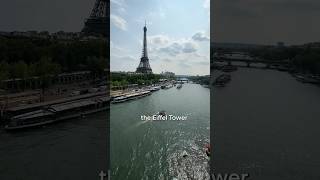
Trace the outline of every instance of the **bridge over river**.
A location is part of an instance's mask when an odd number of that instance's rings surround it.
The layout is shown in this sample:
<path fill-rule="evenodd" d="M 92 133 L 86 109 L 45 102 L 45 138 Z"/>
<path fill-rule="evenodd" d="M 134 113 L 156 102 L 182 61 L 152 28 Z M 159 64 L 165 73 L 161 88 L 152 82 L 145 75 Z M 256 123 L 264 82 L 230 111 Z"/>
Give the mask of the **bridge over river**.
<path fill-rule="evenodd" d="M 236 63 L 236 66 L 245 67 L 261 68 L 261 66 L 252 66 L 252 64 L 263 64 L 266 66 L 263 68 L 274 69 L 274 66 L 290 67 L 290 61 L 288 60 L 269 60 L 258 58 L 252 57 L 248 55 L 243 55 L 233 56 L 233 54 L 226 54 L 224 55 L 214 55 L 213 58 L 215 62 L 224 62 L 228 64 L 229 65 L 235 65 Z M 243 63 L 246 65 L 241 65 L 241 63 Z"/>

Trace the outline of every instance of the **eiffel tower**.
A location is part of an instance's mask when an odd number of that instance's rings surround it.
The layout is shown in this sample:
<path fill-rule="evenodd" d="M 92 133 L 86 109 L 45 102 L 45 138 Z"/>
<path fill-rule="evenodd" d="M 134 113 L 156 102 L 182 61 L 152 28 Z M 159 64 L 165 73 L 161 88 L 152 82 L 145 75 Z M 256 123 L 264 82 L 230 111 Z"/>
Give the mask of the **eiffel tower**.
<path fill-rule="evenodd" d="M 152 73 L 152 70 L 150 66 L 149 61 L 147 50 L 147 37 L 146 33 L 147 31 L 146 22 L 145 25 L 143 29 L 144 31 L 144 35 L 143 46 L 142 55 L 139 66 L 138 67 L 136 71 L 136 73 Z"/>
<path fill-rule="evenodd" d="M 107 36 L 108 31 L 109 27 L 109 23 L 107 21 L 109 14 L 110 13 L 107 13 L 110 4 L 109 0 L 96 0 L 95 4 L 89 18 L 87 19 L 86 19 L 84 27 L 82 31 L 84 33 L 88 35 L 100 35 Z"/>

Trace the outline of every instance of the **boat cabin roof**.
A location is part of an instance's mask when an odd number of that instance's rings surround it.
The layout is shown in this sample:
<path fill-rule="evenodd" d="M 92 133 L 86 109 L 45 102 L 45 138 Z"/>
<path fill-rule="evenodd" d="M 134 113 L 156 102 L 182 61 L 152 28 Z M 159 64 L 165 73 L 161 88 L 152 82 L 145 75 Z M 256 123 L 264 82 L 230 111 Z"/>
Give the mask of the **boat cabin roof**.
<path fill-rule="evenodd" d="M 56 105 L 51 106 L 49 109 L 51 109 L 56 112 L 63 111 L 76 108 L 82 107 L 90 105 L 93 105 L 97 103 L 98 102 L 95 102 L 91 100 L 84 100 L 82 101 L 74 102 L 62 104 Z"/>

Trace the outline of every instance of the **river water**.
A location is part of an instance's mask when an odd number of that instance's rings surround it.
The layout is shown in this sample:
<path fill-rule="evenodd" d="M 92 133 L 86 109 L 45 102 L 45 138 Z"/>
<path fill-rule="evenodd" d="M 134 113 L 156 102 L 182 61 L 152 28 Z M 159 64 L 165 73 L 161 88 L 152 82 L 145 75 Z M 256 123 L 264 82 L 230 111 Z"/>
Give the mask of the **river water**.
<path fill-rule="evenodd" d="M 0 180 L 72 180 L 74 179 L 79 180 L 99 179 L 99 172 L 102 170 L 106 172 L 106 160 L 107 156 L 106 147 L 106 129 L 107 112 L 102 112 L 79 119 L 73 119 L 53 124 L 43 127 L 15 132 L 7 132 L 1 129 L 0 132 Z"/>
<path fill-rule="evenodd" d="M 205 153 L 205 144 L 209 143 L 210 129 L 210 90 L 199 85 L 198 84 L 184 84 L 180 90 L 175 87 L 168 89 L 155 92 L 149 96 L 132 101 L 111 105 L 110 119 L 111 127 L 111 167 L 112 180 L 150 179 L 209 179 L 209 160 Z M 141 115 L 152 115 L 163 110 L 168 114 L 187 117 L 186 121 L 141 121 Z"/>
<path fill-rule="evenodd" d="M 288 73 L 271 70 L 263 70 L 240 68 L 239 70 L 232 73 L 232 80 L 225 88 L 214 88 L 212 101 L 213 131 L 214 160 L 213 158 L 215 173 L 249 173 L 250 179 L 269 180 L 298 180 L 305 179 L 312 180 L 320 179 L 320 142 L 317 137 L 320 137 L 320 87 L 314 85 L 301 83 L 297 81 Z"/>

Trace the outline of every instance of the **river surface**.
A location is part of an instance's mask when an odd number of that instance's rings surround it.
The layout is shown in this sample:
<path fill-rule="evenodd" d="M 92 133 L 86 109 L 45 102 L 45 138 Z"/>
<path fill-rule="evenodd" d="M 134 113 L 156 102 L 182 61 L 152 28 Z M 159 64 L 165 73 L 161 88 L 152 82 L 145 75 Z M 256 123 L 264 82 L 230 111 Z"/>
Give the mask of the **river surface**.
<path fill-rule="evenodd" d="M 106 171 L 106 158 L 107 154 L 106 149 L 106 126 L 107 114 L 105 111 L 79 119 L 73 119 L 53 124 L 43 127 L 14 132 L 7 132 L 1 129 L 0 132 L 0 180 L 80 180 L 99 179 L 99 173 L 101 170 Z"/>
<path fill-rule="evenodd" d="M 146 97 L 131 101 L 118 104 L 112 104 L 110 113 L 111 117 L 110 121 L 111 125 L 111 167 L 112 180 L 150 179 L 197 179 L 201 180 L 209 178 L 209 160 L 205 153 L 205 145 L 209 143 L 210 131 L 210 89 L 208 89 L 196 84 L 184 84 L 180 90 L 175 87 L 165 90 L 160 90 Z M 141 121 L 141 115 L 152 115 L 163 110 L 169 115 L 187 116 L 186 121 Z"/>
<path fill-rule="evenodd" d="M 288 73 L 271 70 L 263 70 L 240 68 L 239 70 L 232 73 L 232 81 L 223 88 L 214 88 L 212 100 L 213 132 L 214 159 L 213 160 L 215 173 L 249 173 L 250 179 L 269 180 L 316 180 L 320 179 L 320 143 L 319 139 L 320 135 L 320 87 L 314 85 L 301 83 L 297 81 Z"/>

